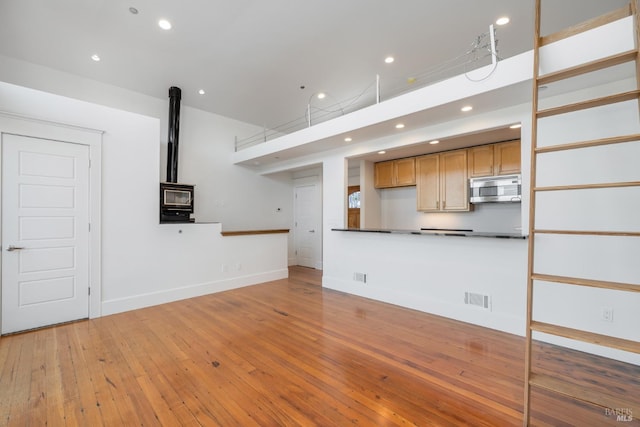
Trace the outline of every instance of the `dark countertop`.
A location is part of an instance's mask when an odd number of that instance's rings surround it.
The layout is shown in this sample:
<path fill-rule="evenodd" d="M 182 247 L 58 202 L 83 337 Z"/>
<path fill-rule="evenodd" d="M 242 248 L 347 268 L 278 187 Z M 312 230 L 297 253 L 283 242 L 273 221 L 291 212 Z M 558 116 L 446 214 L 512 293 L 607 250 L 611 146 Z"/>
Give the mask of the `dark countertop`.
<path fill-rule="evenodd" d="M 443 236 L 466 237 L 502 238 L 509 239 L 526 239 L 527 237 L 520 234 L 510 233 L 474 232 L 470 230 L 429 229 L 413 230 L 370 229 L 339 228 L 333 228 L 332 231 L 354 232 L 369 233 L 394 234 L 420 235 L 429 236 Z"/>

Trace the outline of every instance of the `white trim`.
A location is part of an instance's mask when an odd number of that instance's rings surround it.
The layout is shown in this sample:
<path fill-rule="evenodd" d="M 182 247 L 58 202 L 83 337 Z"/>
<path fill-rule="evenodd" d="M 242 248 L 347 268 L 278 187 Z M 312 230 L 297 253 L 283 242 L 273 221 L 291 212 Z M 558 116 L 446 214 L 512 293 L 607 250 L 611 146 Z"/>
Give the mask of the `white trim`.
<path fill-rule="evenodd" d="M 104 301 L 102 304 L 102 311 L 103 315 L 108 315 L 176 301 L 205 295 L 276 280 L 284 279 L 288 277 L 288 268 L 276 270 L 204 283 L 144 294 Z"/>
<path fill-rule="evenodd" d="M 12 119 L 21 120 L 39 124 L 65 128 L 77 131 L 85 132 L 103 134 L 107 132 L 105 131 L 76 125 L 61 123 L 39 118 L 36 118 L 19 114 L 0 110 L 0 117 L 4 117 Z"/>
<path fill-rule="evenodd" d="M 89 176 L 89 187 L 90 197 L 89 215 L 91 226 L 91 231 L 89 239 L 89 284 L 91 291 L 88 310 L 90 319 L 102 316 L 101 303 L 102 286 L 101 281 L 101 189 L 102 170 L 101 166 L 102 136 L 105 132 L 100 130 L 53 122 L 6 112 L 0 110 L 0 134 L 13 134 L 22 136 L 80 144 L 88 146 L 91 165 Z M 0 251 L 0 266 L 2 258 L 2 251 Z M 0 290 L 2 286 L 0 277 Z M 0 303 L 2 296 L 0 292 Z M 0 188 L 2 183 L 0 178 Z"/>

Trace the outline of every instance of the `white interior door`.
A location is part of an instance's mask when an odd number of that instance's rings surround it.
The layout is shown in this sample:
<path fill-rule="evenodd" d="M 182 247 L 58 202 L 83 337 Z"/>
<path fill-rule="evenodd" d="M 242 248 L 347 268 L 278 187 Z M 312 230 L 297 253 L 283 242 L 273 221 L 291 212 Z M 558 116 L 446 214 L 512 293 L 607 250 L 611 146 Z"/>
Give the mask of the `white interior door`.
<path fill-rule="evenodd" d="M 295 246 L 297 263 L 302 266 L 321 269 L 321 244 L 322 240 L 321 219 L 321 205 L 318 190 L 318 184 L 298 186 L 294 187 L 295 207 Z"/>
<path fill-rule="evenodd" d="M 2 333 L 9 333 L 89 317 L 89 146 L 8 134 L 2 135 Z"/>

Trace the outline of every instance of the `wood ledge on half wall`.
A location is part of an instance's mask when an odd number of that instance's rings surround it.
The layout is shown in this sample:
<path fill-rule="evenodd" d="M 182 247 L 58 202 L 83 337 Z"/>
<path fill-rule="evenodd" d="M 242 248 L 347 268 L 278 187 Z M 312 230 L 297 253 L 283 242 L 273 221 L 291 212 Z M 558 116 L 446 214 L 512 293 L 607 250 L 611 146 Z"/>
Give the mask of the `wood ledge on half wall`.
<path fill-rule="evenodd" d="M 226 231 L 221 231 L 221 236 L 236 236 L 249 235 L 272 234 L 276 234 L 289 233 L 290 229 L 264 229 L 262 230 L 248 230 Z"/>

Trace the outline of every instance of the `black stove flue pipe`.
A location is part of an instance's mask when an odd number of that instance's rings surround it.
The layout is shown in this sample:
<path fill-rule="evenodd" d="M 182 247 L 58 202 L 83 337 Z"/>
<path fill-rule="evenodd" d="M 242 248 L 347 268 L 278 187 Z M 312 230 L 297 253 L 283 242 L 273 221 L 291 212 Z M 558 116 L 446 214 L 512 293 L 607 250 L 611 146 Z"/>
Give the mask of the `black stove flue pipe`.
<path fill-rule="evenodd" d="M 168 129 L 168 142 L 167 165 L 167 170 L 166 181 L 172 183 L 178 183 L 178 154 L 180 111 L 181 91 L 179 87 L 170 87 L 169 92 L 169 106 Z"/>

